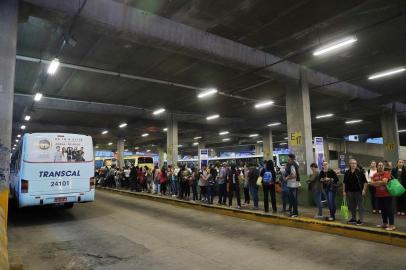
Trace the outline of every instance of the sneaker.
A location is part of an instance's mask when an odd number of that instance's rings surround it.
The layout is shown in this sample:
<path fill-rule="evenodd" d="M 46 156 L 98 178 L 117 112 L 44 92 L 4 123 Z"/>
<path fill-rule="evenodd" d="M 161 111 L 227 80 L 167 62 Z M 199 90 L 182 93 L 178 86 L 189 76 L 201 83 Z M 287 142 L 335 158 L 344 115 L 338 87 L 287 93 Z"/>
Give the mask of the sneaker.
<path fill-rule="evenodd" d="M 315 215 L 314 218 L 317 219 L 323 219 L 323 216 L 321 215 Z"/>
<path fill-rule="evenodd" d="M 358 222 L 354 219 L 351 219 L 346 223 L 354 225 Z"/>
<path fill-rule="evenodd" d="M 379 228 L 386 229 L 387 228 L 387 224 L 379 224 L 375 226 Z"/>
<path fill-rule="evenodd" d="M 396 227 L 393 225 L 391 225 L 387 227 L 384 229 L 387 231 L 392 231 L 396 230 Z"/>
<path fill-rule="evenodd" d="M 241 206 L 237 206 L 236 209 L 241 209 Z"/>
<path fill-rule="evenodd" d="M 401 212 L 397 212 L 397 215 L 400 216 L 401 214 Z"/>
<path fill-rule="evenodd" d="M 297 218 L 299 216 L 295 214 L 293 214 L 289 217 L 293 218 Z"/>
<path fill-rule="evenodd" d="M 364 223 L 360 220 L 359 219 L 356 223 L 357 226 L 362 226 Z"/>
<path fill-rule="evenodd" d="M 326 220 L 331 221 L 335 221 L 335 218 L 333 217 L 328 217 L 328 219 Z"/>
<path fill-rule="evenodd" d="M 405 212 L 401 212 L 401 216 L 405 216 L 406 214 Z"/>

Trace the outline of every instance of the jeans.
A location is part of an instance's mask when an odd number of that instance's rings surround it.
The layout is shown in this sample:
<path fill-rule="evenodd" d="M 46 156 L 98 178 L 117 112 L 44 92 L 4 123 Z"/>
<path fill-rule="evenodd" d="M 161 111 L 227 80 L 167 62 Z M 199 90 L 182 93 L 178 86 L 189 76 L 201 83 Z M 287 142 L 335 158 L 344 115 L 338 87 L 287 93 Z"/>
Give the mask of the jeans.
<path fill-rule="evenodd" d="M 381 212 L 383 224 L 395 225 L 394 224 L 394 217 L 393 202 L 393 198 L 389 196 L 385 197 L 377 197 L 377 200 L 379 208 L 380 209 L 382 210 L 382 214 Z"/>
<path fill-rule="evenodd" d="M 317 214 L 318 216 L 322 216 L 322 196 L 323 192 L 319 191 L 314 191 L 313 194 L 314 201 L 316 205 L 318 211 Z"/>
<path fill-rule="evenodd" d="M 337 192 L 336 190 L 326 189 L 325 192 L 329 208 L 330 213 L 330 217 L 335 219 L 336 209 L 337 209 L 336 198 Z"/>
<path fill-rule="evenodd" d="M 209 204 L 213 204 L 214 191 L 214 187 L 213 185 L 209 185 L 206 187 L 207 191 L 207 200 Z"/>
<path fill-rule="evenodd" d="M 378 210 L 377 204 L 377 200 L 375 195 L 376 191 L 376 188 L 374 186 L 368 185 L 369 192 L 370 196 L 372 209 L 376 211 L 377 210 Z"/>
<path fill-rule="evenodd" d="M 269 203 L 268 196 L 270 192 L 271 197 L 271 201 L 273 212 L 275 212 L 277 211 L 276 202 L 275 188 L 275 184 L 267 185 L 268 184 L 263 184 L 264 200 L 264 204 L 265 212 L 269 212 Z"/>
<path fill-rule="evenodd" d="M 298 215 L 298 188 L 294 188 L 288 187 L 289 193 L 289 201 L 292 207 L 291 215 Z"/>
<path fill-rule="evenodd" d="M 199 199 L 201 200 L 205 200 L 207 199 L 206 194 L 207 196 L 207 191 L 206 193 L 207 189 L 206 186 L 200 186 L 200 195 Z"/>
<path fill-rule="evenodd" d="M 239 183 L 232 183 L 234 184 L 230 184 L 229 197 L 229 206 L 233 205 L 232 204 L 232 200 L 234 192 L 235 192 L 237 200 L 237 205 L 240 206 L 241 206 L 240 192 L 240 188 Z"/>
<path fill-rule="evenodd" d="M 396 198 L 396 203 L 397 211 L 399 212 L 406 213 L 406 193 L 404 193 L 404 194 Z"/>
<path fill-rule="evenodd" d="M 283 211 L 285 212 L 288 210 L 286 209 L 287 203 L 289 203 L 289 212 L 291 212 L 292 208 L 292 207 L 289 201 L 289 192 L 287 189 L 286 191 L 282 191 L 282 199 Z"/>
<path fill-rule="evenodd" d="M 255 209 L 256 208 L 258 208 L 258 187 L 256 183 L 249 183 L 249 187 L 250 193 L 253 199 Z"/>
<path fill-rule="evenodd" d="M 347 196 L 349 209 L 351 212 L 352 218 L 350 219 L 355 220 L 356 220 L 357 208 L 358 206 L 359 214 L 359 220 L 362 221 L 363 221 L 363 214 L 364 210 L 363 205 L 363 197 L 361 192 L 360 191 L 358 192 L 347 192 Z"/>
<path fill-rule="evenodd" d="M 154 192 L 158 194 L 159 192 L 160 194 L 160 182 L 158 181 L 154 181 Z"/>
<path fill-rule="evenodd" d="M 226 202 L 226 183 L 221 183 L 223 184 L 219 184 L 219 192 L 218 203 L 221 204 L 225 204 Z"/>
<path fill-rule="evenodd" d="M 171 182 L 172 182 L 171 189 L 172 195 L 177 195 L 178 193 L 178 182 L 176 178 L 177 177 L 174 177 Z"/>
<path fill-rule="evenodd" d="M 250 198 L 249 187 L 247 186 L 248 187 L 244 187 L 244 203 L 249 204 L 250 202 Z"/>
<path fill-rule="evenodd" d="M 197 183 L 196 181 L 195 181 L 191 183 L 191 186 L 193 195 L 192 199 L 193 201 L 197 201 L 198 199 Z"/>

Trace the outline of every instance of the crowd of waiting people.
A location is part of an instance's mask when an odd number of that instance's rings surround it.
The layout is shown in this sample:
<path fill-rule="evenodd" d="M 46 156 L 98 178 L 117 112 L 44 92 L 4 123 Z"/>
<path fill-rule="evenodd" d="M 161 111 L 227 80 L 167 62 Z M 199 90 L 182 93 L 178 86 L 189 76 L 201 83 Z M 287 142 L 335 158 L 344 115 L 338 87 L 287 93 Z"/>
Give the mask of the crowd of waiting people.
<path fill-rule="evenodd" d="M 110 169 L 104 168 L 96 171 L 96 176 L 99 180 L 98 184 L 102 186 L 131 189 L 131 191 L 144 192 L 175 197 L 184 200 L 199 201 L 212 205 L 217 194 L 217 204 L 232 207 L 234 196 L 236 200 L 236 208 L 247 207 L 253 202 L 252 210 L 259 210 L 258 191 L 262 186 L 263 194 L 264 211 L 269 213 L 269 197 L 273 213 L 277 213 L 276 192 L 281 194 L 283 212 L 294 218 L 299 215 L 298 206 L 298 191 L 301 186 L 299 167 L 294 154 L 288 154 L 288 164 L 282 169 L 275 166 L 272 160 L 264 161 L 264 165 L 252 164 L 245 164 L 239 167 L 225 163 L 207 166 L 203 165 L 201 169 L 193 167 L 168 165 L 161 168 L 157 166 L 152 170 L 146 166 L 142 167 L 135 166 L 118 169 L 113 165 Z M 340 183 L 337 172 L 330 168 L 327 161 L 323 162 L 322 168 L 318 168 L 317 164 L 313 163 L 310 166 L 312 173 L 307 180 L 308 188 L 313 197 L 317 212 L 314 218 L 335 221 L 337 208 L 337 193 L 342 189 L 343 198 L 347 202 L 351 215 L 348 224 L 363 225 L 364 211 L 364 200 L 368 193 L 371 200 L 372 212 L 382 216 L 382 223 L 377 226 L 389 231 L 395 230 L 394 220 L 395 212 L 400 216 L 405 216 L 406 210 L 406 194 L 396 198 L 391 197 L 386 188 L 386 184 L 393 178 L 398 178 L 402 185 L 406 187 L 406 171 L 403 160 L 399 160 L 393 169 L 390 162 L 378 162 L 372 161 L 368 169 L 364 169 L 353 158 L 349 162 L 349 168 L 344 175 L 344 181 Z M 327 203 L 329 210 L 329 217 L 323 217 L 323 202 Z M 243 190 L 244 202 L 241 202 L 240 190 Z"/>

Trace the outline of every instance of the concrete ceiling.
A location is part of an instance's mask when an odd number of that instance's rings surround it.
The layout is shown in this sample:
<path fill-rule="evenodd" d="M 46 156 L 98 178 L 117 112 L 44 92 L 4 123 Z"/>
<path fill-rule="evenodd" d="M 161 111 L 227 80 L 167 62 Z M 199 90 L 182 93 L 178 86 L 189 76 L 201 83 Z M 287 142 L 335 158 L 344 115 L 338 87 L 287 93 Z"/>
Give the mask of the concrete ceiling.
<path fill-rule="evenodd" d="M 311 116 L 329 112 L 336 114 L 333 119 L 313 120 L 313 135 L 339 137 L 351 134 L 366 134 L 380 137 L 379 115 L 388 103 L 395 102 L 406 103 L 404 92 L 406 87 L 405 75 L 374 82 L 366 80 L 369 74 L 392 67 L 405 65 L 406 29 L 406 1 L 379 0 L 302 1 L 270 0 L 194 0 L 162 1 L 154 0 L 103 0 L 102 2 L 133 11 L 143 10 L 159 16 L 153 20 L 169 19 L 165 25 L 172 23 L 185 25 L 214 35 L 251 48 L 257 52 L 265 52 L 281 59 L 268 73 L 262 68 L 239 64 L 217 57 L 211 57 L 199 51 L 151 38 L 129 37 L 118 29 L 90 19 L 91 12 L 85 8 L 96 2 L 89 0 L 81 13 L 76 19 L 72 13 L 60 11 L 65 7 L 76 11 L 84 1 L 75 1 L 68 4 L 59 1 L 26 0 L 20 6 L 17 51 L 18 56 L 49 60 L 57 55 L 62 62 L 76 67 L 61 67 L 55 76 L 46 77 L 46 64 L 18 59 L 16 65 L 14 116 L 14 134 L 18 133 L 25 113 L 32 116 L 27 132 L 65 130 L 93 135 L 97 144 L 104 145 L 118 137 L 125 137 L 129 146 L 148 144 L 163 145 L 167 140 L 162 129 L 166 126 L 164 117 L 152 117 L 151 110 L 161 106 L 176 114 L 180 122 L 180 144 L 191 146 L 194 137 L 202 134 L 208 145 L 224 145 L 217 133 L 225 129 L 231 132 L 229 145 L 257 141 L 248 138 L 248 134 L 262 132 L 270 122 L 280 121 L 284 124 L 274 129 L 275 141 L 281 141 L 286 136 L 285 79 L 278 75 L 282 65 L 289 67 L 297 64 L 307 67 L 314 74 L 337 79 L 329 81 L 329 85 L 311 85 Z M 326 57 L 315 58 L 311 52 L 321 44 L 348 35 L 356 35 L 359 41 L 354 47 Z M 194 89 L 79 69 L 89 67 L 104 71 L 150 78 L 194 87 Z M 224 94 L 205 100 L 197 100 L 198 88 L 216 87 Z M 259 111 L 253 108 L 254 102 L 265 98 L 275 100 L 275 107 Z M 33 103 L 30 95 L 39 90 L 47 97 L 39 103 Z M 60 50 L 62 39 L 69 34 L 76 42 L 75 47 L 68 44 Z M 222 117 L 220 121 L 207 122 L 204 116 L 218 112 Z M 355 118 L 364 118 L 363 124 L 346 126 L 343 121 Z M 340 94 L 341 88 L 359 90 L 362 95 Z M 406 118 L 399 113 L 399 128 L 406 128 Z M 124 130 L 117 129 L 118 124 L 125 121 L 130 125 Z M 146 138 L 139 137 L 144 131 L 152 134 Z M 99 135 L 104 128 L 110 131 L 108 135 Z M 54 3 L 59 9 L 50 8 Z M 401 143 L 406 144 L 402 134 Z"/>

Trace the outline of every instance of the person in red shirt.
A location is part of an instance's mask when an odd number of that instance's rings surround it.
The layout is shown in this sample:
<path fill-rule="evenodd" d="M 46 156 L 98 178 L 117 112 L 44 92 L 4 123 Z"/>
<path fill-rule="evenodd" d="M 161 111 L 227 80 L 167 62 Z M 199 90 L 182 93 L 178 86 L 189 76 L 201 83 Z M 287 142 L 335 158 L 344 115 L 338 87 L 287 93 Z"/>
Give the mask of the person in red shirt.
<path fill-rule="evenodd" d="M 390 172 L 384 170 L 384 166 L 383 162 L 379 162 L 377 166 L 377 172 L 372 176 L 370 184 L 376 188 L 376 196 L 379 208 L 382 210 L 382 218 L 383 224 L 376 226 L 383 228 L 388 231 L 392 231 L 395 230 L 394 222 L 393 199 L 388 192 L 386 188 L 387 183 L 391 178 Z"/>

